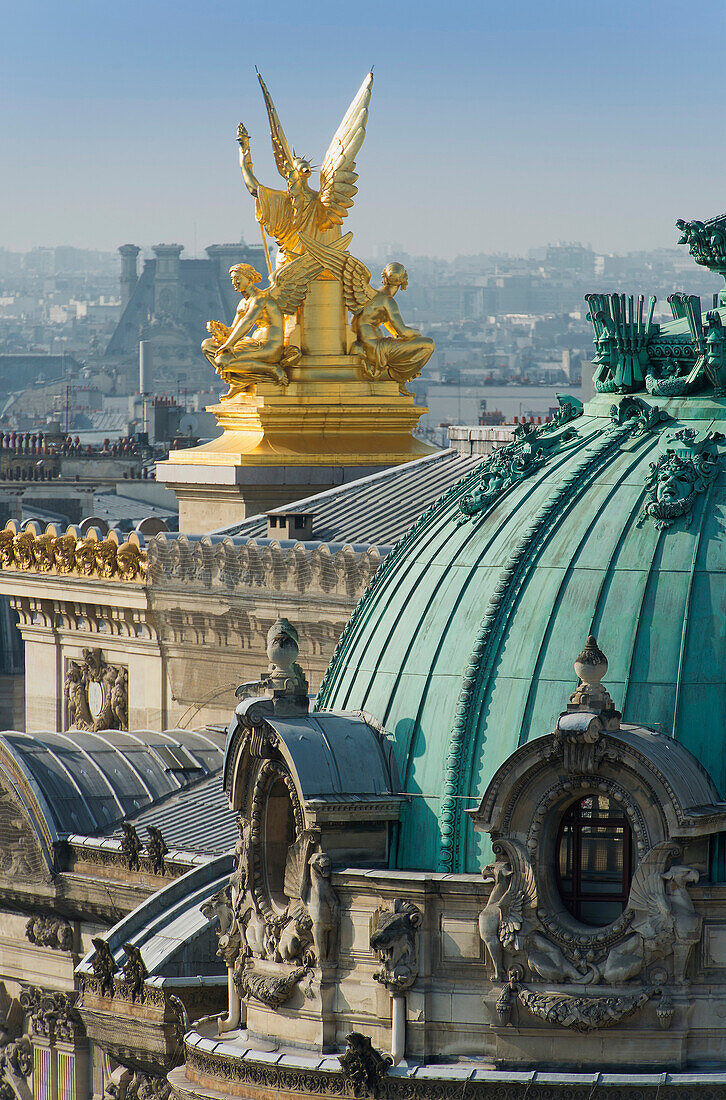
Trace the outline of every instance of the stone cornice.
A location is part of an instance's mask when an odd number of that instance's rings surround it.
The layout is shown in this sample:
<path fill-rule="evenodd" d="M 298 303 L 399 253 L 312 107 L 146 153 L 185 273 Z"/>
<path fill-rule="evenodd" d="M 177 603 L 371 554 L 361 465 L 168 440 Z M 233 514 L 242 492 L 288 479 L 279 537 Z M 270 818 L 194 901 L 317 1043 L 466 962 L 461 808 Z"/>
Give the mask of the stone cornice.
<path fill-rule="evenodd" d="M 515 1100 L 526 1095 L 529 1100 L 549 1100 L 561 1096 L 570 1100 L 628 1100 L 635 1094 L 660 1100 L 693 1100 L 720 1095 L 726 1086 L 726 1075 L 719 1073 L 629 1073 L 627 1084 L 619 1074 L 520 1071 L 509 1075 L 507 1071 L 475 1068 L 464 1063 L 453 1066 L 441 1066 L 438 1078 L 435 1066 L 426 1067 L 424 1074 L 417 1065 L 393 1068 L 378 1082 L 375 1095 L 381 1100 L 452 1100 L 464 1095 L 485 1100 Z M 185 1042 L 185 1067 L 170 1074 L 171 1087 L 179 1099 L 219 1096 L 222 1090 L 238 1096 L 241 1085 L 252 1088 L 255 1096 L 272 1100 L 282 1094 L 300 1097 L 330 1097 L 373 1096 L 369 1090 L 355 1092 L 343 1073 L 338 1056 L 314 1058 L 294 1055 L 282 1056 L 275 1062 L 256 1060 L 251 1050 L 243 1057 L 206 1050 L 220 1043 L 188 1036 Z"/>
<path fill-rule="evenodd" d="M 150 543 L 148 575 L 153 589 L 194 588 L 228 593 L 238 589 L 327 595 L 356 600 L 376 573 L 383 557 L 375 545 L 357 550 L 351 546 L 331 547 L 324 543 L 309 545 L 300 543 L 284 546 L 275 541 L 262 543 L 255 540 L 214 539 L 207 536 L 195 539 L 180 535 L 175 536 L 159 535 Z"/>

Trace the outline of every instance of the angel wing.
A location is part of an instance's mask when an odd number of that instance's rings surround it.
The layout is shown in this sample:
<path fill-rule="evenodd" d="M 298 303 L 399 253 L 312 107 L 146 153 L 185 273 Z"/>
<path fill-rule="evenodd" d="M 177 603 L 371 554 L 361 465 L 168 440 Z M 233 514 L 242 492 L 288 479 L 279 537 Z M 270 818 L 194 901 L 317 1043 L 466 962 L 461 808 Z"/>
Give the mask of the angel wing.
<path fill-rule="evenodd" d="M 680 848 L 669 841 L 656 845 L 648 851 L 636 868 L 631 884 L 627 907 L 634 914 L 631 923 L 632 928 L 648 936 L 656 936 L 672 929 L 673 919 L 665 889 L 664 874 L 671 860 L 680 853 Z"/>
<path fill-rule="evenodd" d="M 361 261 L 337 247 L 340 242 L 334 242 L 334 245 L 325 245 L 301 232 L 299 236 L 307 251 L 319 261 L 322 266 L 338 278 L 342 284 L 344 297 L 347 308 L 354 315 L 360 312 L 375 294 L 371 281 L 371 273 Z M 350 241 L 352 233 L 340 239 Z"/>
<path fill-rule="evenodd" d="M 359 175 L 355 172 L 355 159 L 364 141 L 373 81 L 373 73 L 369 72 L 339 126 L 326 153 L 320 172 L 320 200 L 326 211 L 327 221 L 321 228 L 341 224 L 353 202 L 357 189 L 355 185 Z"/>
<path fill-rule="evenodd" d="M 499 940 L 505 948 L 512 946 L 519 949 L 519 933 L 528 931 L 524 926 L 532 917 L 537 906 L 537 889 L 533 868 L 522 846 L 512 840 L 500 840 L 495 846 L 495 854 L 505 856 L 512 870 L 508 889 L 499 902 L 500 917 L 499 924 Z"/>
<path fill-rule="evenodd" d="M 287 182 L 288 176 L 292 172 L 293 163 L 293 155 L 287 140 L 271 97 L 260 73 L 256 68 L 257 75 L 267 110 L 274 156 L 278 172 Z"/>
<path fill-rule="evenodd" d="M 268 294 L 275 299 L 283 312 L 287 314 L 294 314 L 305 298 L 310 281 L 322 271 L 324 264 L 311 252 L 285 264 L 271 273 Z M 336 254 L 345 248 L 352 238 L 353 234 L 349 233 L 330 246 L 330 251 Z"/>

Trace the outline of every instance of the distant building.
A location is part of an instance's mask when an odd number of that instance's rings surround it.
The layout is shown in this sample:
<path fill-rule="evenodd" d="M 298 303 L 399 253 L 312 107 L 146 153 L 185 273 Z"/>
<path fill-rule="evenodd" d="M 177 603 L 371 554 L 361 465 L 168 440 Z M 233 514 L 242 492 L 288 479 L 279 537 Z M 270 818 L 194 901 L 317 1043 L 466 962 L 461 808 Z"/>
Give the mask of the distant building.
<path fill-rule="evenodd" d="M 138 377 L 138 345 L 140 339 L 151 342 L 153 349 L 153 375 L 151 380 L 155 389 L 166 389 L 181 381 L 196 387 L 209 382 L 210 368 L 199 348 L 205 336 L 207 321 L 214 318 L 230 323 L 239 300 L 228 276 L 229 266 L 246 261 L 263 273 L 266 269 L 263 246 L 241 243 L 209 245 L 206 260 L 181 260 L 182 244 L 161 244 L 154 246 L 155 259 L 145 261 L 142 272 L 138 274 L 139 247 L 130 243 L 119 247 L 122 263 L 120 281 L 122 314 L 108 344 L 104 357 L 104 365 L 125 377 L 129 389 L 135 389 Z"/>
<path fill-rule="evenodd" d="M 0 354 L 0 389 L 5 393 L 18 391 L 39 381 L 47 382 L 67 378 L 71 373 L 80 371 L 81 365 L 74 357 L 68 354 L 55 355 L 12 353 L 8 354 Z"/>

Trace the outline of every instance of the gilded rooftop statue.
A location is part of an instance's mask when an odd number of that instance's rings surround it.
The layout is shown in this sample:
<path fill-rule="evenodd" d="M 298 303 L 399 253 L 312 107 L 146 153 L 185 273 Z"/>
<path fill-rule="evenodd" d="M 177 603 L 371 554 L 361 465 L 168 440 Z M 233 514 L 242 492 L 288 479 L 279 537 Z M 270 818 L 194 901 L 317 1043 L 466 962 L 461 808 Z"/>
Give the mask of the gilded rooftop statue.
<path fill-rule="evenodd" d="M 394 465 L 431 452 L 432 448 L 412 434 L 423 411 L 406 385 L 418 376 L 434 351 L 433 340 L 405 322 L 398 304 L 409 275 L 393 255 L 383 267 L 381 287 L 373 288 L 369 269 L 349 251 L 353 233 L 343 233 L 343 223 L 357 196 L 356 160 L 365 139 L 373 82 L 372 72 L 365 77 L 322 160 L 319 189 L 311 187 L 312 165 L 290 146 L 265 83 L 257 73 L 269 120 L 274 159 L 286 186 L 277 190 L 260 183 L 253 169 L 248 130 L 241 122 L 238 128 L 239 161 L 246 186 L 254 200 L 267 260 L 267 274 L 247 264 L 236 264 L 229 273 L 240 298 L 234 317 L 208 321 L 202 352 L 228 388 L 219 404 L 210 407 L 223 431 L 222 437 L 169 456 L 163 472 L 180 499 L 189 499 L 183 511 L 182 527 L 193 530 L 204 507 L 196 472 L 189 482 L 180 467 L 300 467 L 313 472 L 294 484 L 312 489 L 336 484 L 340 466 L 373 469 Z M 256 511 L 261 506 L 259 473 L 235 474 L 235 489 Z M 218 475 L 209 470 L 209 492 L 216 494 L 217 477 L 230 478 L 228 469 Z"/>
<path fill-rule="evenodd" d="M 356 188 L 355 159 L 364 141 L 373 81 L 372 71 L 367 75 L 333 137 L 320 169 L 320 191 L 315 191 L 308 185 L 313 167 L 306 158 L 297 156 L 289 145 L 270 94 L 259 72 L 258 77 L 266 105 L 276 166 L 286 185 L 286 190 L 277 190 L 260 184 L 253 171 L 249 134 L 241 122 L 238 128 L 238 140 L 240 148 L 240 165 L 246 186 L 256 201 L 256 217 L 268 234 L 276 239 L 279 248 L 277 262 L 278 266 L 302 253 L 299 235 L 302 230 L 313 238 L 327 243 L 340 236 L 340 225 L 353 205 Z"/>

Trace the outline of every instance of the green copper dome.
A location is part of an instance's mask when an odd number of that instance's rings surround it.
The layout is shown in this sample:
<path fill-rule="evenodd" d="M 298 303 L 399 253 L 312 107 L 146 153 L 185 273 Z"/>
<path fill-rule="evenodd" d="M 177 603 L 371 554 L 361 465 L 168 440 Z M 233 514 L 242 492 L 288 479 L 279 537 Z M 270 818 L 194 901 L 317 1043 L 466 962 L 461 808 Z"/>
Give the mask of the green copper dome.
<path fill-rule="evenodd" d="M 475 872 L 488 860 L 487 841 L 473 831 L 464 811 L 478 803 L 497 768 L 521 743 L 551 732 L 575 685 L 573 662 L 588 635 L 594 634 L 610 662 L 605 684 L 625 720 L 661 727 L 694 753 L 726 795 L 726 514 L 726 408 L 715 350 L 708 359 L 708 335 L 720 335 L 725 309 L 702 315 L 682 294 L 671 304 L 674 320 L 660 327 L 649 318 L 647 339 L 637 340 L 646 328 L 642 308 L 597 295 L 598 358 L 601 392 L 584 408 L 567 398 L 553 425 L 520 428 L 516 441 L 490 456 L 424 514 L 389 556 L 357 607 L 329 666 L 318 701 L 322 709 L 366 710 L 391 733 L 404 790 L 411 795 L 393 859 L 400 868 Z"/>

